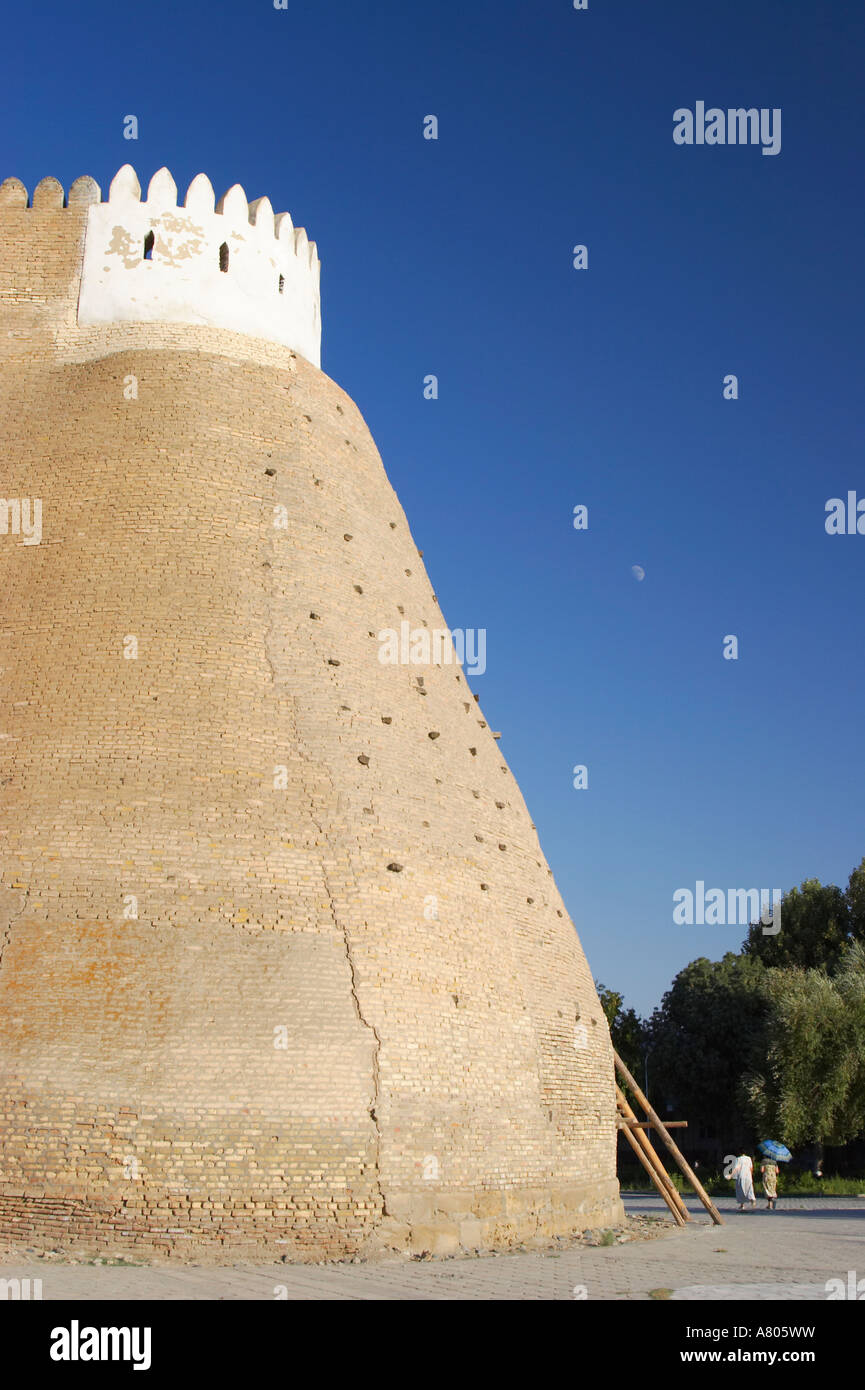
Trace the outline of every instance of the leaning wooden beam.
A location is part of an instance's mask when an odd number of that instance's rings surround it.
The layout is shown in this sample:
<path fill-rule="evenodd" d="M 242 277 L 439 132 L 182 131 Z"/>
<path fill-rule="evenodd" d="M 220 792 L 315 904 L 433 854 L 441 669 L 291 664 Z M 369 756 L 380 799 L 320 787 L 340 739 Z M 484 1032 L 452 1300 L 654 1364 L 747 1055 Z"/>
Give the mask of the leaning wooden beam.
<path fill-rule="evenodd" d="M 659 1157 L 650 1143 L 647 1135 L 638 1127 L 639 1123 L 630 1105 L 620 1087 L 616 1085 L 617 1104 L 625 1126 L 645 1155 L 647 1161 L 655 1170 L 659 1183 L 664 1187 L 683 1220 L 682 1225 L 690 1219 L 686 1206 L 671 1180 Z"/>
<path fill-rule="evenodd" d="M 678 1128 L 688 1128 L 688 1121 L 672 1121 L 668 1120 L 665 1122 L 667 1129 Z M 653 1122 L 649 1121 L 635 1121 L 636 1128 L 647 1129 L 654 1128 Z"/>
<path fill-rule="evenodd" d="M 663 1185 L 657 1172 L 651 1164 L 624 1119 L 620 1118 L 619 1127 L 624 1134 L 650 1178 L 652 1182 L 668 1206 L 675 1220 L 679 1226 L 684 1226 L 685 1222 L 670 1195 Z"/>
<path fill-rule="evenodd" d="M 716 1225 L 724 1224 L 722 1218 L 694 1172 L 677 1146 L 660 1118 L 651 1106 L 630 1072 L 614 1049 L 615 1065 L 620 1075 L 629 1087 L 685 1176 L 691 1184 L 700 1200 Z"/>

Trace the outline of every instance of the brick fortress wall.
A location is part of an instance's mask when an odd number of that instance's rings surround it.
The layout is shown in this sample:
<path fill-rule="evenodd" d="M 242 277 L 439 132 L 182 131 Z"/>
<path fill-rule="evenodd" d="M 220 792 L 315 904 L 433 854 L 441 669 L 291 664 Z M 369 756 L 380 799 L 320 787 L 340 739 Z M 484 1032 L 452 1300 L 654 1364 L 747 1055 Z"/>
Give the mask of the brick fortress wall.
<path fill-rule="evenodd" d="M 77 181 L 64 208 L 60 186 L 46 180 L 28 209 L 12 183 L 0 189 L 1 488 L 4 497 L 43 499 L 42 543 L 0 534 L 0 1124 L 0 1235 L 83 1247 L 230 1251 L 273 1244 L 294 1258 L 352 1253 L 382 1244 L 417 1249 L 489 1248 L 614 1220 L 621 1212 L 615 1175 L 615 1109 L 609 1036 L 581 947 L 546 864 L 519 789 L 458 666 L 381 665 L 378 634 L 383 628 L 447 626 L 361 413 L 337 385 L 291 349 L 213 327 L 169 324 L 78 326 L 77 307 L 90 181 Z"/>

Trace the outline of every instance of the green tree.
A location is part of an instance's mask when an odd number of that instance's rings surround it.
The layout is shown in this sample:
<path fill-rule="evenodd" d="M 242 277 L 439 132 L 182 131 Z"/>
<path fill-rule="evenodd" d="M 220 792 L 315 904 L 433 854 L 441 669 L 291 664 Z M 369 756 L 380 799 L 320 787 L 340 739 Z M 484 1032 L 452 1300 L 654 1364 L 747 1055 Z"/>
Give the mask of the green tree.
<path fill-rule="evenodd" d="M 602 1008 L 610 1028 L 613 1047 L 639 1083 L 642 1071 L 645 1049 L 646 1025 L 633 1008 L 624 1009 L 624 995 L 595 982 Z M 617 1077 L 620 1085 L 622 1080 Z"/>
<path fill-rule="evenodd" d="M 852 871 L 846 893 L 849 915 L 849 928 L 852 938 L 861 942 L 865 943 L 865 858 L 863 858 L 858 867 Z"/>
<path fill-rule="evenodd" d="M 791 968 L 765 971 L 763 990 L 768 1010 L 769 1043 L 762 1067 L 754 1067 L 743 1086 L 754 1122 L 792 1148 L 811 1142 L 841 1145 L 858 1135 L 865 1126 L 865 949 L 860 942 L 853 942 L 833 976 L 822 970 Z"/>
<path fill-rule="evenodd" d="M 739 1091 L 743 1070 L 750 1070 L 763 1053 L 768 1006 L 762 986 L 765 969 L 761 960 L 728 952 L 718 963 L 700 957 L 679 972 L 649 1023 L 651 1100 L 659 1111 L 673 1107 L 677 1118 L 686 1119 L 692 1127 L 704 1125 L 725 1140 L 749 1137 L 746 1128 L 748 1116 L 742 1105 Z"/>
<path fill-rule="evenodd" d="M 765 934 L 759 921 L 752 924 L 742 948 L 743 954 L 758 959 L 771 968 L 801 967 L 831 971 L 837 967 L 847 946 L 854 938 L 851 929 L 851 914 L 848 896 L 837 886 L 823 885 L 816 879 L 810 879 L 783 895 L 780 917 L 780 930 L 775 934 Z M 863 913 L 865 908 L 865 861 L 856 872 L 863 876 L 856 881 L 856 893 L 861 896 Z"/>

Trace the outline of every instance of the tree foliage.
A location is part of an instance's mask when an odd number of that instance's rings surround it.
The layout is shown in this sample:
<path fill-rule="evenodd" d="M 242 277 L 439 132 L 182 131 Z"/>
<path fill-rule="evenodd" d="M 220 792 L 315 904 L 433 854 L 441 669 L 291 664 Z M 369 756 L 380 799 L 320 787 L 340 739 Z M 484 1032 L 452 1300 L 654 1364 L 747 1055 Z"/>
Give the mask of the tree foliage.
<path fill-rule="evenodd" d="M 597 982 L 596 987 L 604 1014 L 610 1027 L 613 1046 L 623 1061 L 638 1079 L 644 1053 L 645 1035 L 645 1024 L 633 1008 L 624 1008 L 624 995 Z"/>
<path fill-rule="evenodd" d="M 760 1055 L 765 1043 L 767 1006 L 762 987 L 765 967 L 756 959 L 728 952 L 718 963 L 701 957 L 680 971 L 649 1023 L 649 1071 L 653 1103 L 660 1109 L 659 1102 L 692 1125 L 703 1124 L 719 1135 L 740 1135 L 743 1131 L 743 1114 L 736 1095 L 742 1074 Z"/>
<path fill-rule="evenodd" d="M 752 1141 L 757 1137 L 775 1137 L 795 1148 L 809 1143 L 839 1145 L 865 1132 L 865 857 L 852 872 L 846 890 L 809 878 L 783 895 L 778 934 L 765 934 L 759 922 L 752 925 L 739 955 L 729 951 L 719 962 L 699 958 L 680 971 L 649 1021 L 642 1021 L 617 992 L 597 985 L 616 1049 L 642 1086 L 644 1059 L 648 1059 L 649 1096 L 656 1109 L 705 1127 L 727 1145 Z"/>
<path fill-rule="evenodd" d="M 754 1121 L 792 1147 L 813 1141 L 839 1145 L 857 1136 L 865 1127 L 865 949 L 860 942 L 853 942 L 833 976 L 822 970 L 792 968 L 765 971 L 763 990 L 768 1010 L 769 1044 L 763 1066 L 752 1069 L 744 1088 Z"/>
<path fill-rule="evenodd" d="M 766 934 L 759 922 L 752 924 L 742 948 L 744 954 L 758 958 L 767 966 L 774 968 L 797 967 L 833 970 L 838 966 L 848 945 L 857 937 L 865 938 L 865 861 L 853 872 L 847 894 L 835 885 L 823 885 L 816 879 L 809 879 L 784 894 L 781 903 L 780 930 L 775 934 Z"/>

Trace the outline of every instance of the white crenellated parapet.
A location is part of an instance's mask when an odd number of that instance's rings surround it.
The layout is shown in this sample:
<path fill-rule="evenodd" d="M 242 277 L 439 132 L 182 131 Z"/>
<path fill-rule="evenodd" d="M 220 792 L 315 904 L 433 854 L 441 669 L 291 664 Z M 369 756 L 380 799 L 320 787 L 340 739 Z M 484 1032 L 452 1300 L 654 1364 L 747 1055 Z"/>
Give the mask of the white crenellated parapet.
<path fill-rule="evenodd" d="M 205 174 L 196 175 L 189 187 L 183 207 L 178 206 L 176 183 L 166 168 L 153 175 L 144 200 L 135 171 L 127 164 L 114 176 L 107 201 L 93 201 L 88 208 L 77 322 L 84 325 L 124 322 L 186 323 L 219 327 L 280 343 L 321 366 L 320 267 L 316 247 L 302 228 L 295 229 L 287 212 L 276 216 L 267 197 L 248 203 L 243 189 L 235 184 L 216 205 L 213 187 Z"/>

